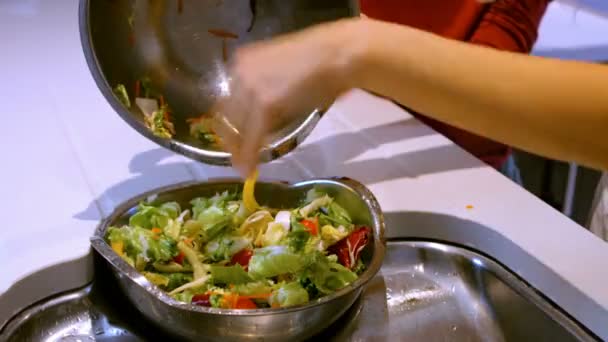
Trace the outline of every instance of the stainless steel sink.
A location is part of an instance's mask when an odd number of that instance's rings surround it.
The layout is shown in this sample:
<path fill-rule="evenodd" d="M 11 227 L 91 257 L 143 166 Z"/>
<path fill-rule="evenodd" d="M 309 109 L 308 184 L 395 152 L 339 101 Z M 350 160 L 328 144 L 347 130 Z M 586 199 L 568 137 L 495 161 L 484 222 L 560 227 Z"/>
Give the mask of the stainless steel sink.
<path fill-rule="evenodd" d="M 384 264 L 380 272 L 372 281 L 364 294 L 344 316 L 315 340 L 352 341 L 372 340 L 379 341 L 592 341 L 596 338 L 532 288 L 496 262 L 471 250 L 439 242 L 395 240 L 389 242 Z M 34 305 L 14 318 L 1 333 L 0 341 L 104 341 L 177 340 L 164 334 L 141 317 L 120 292 L 104 263 L 98 261 L 95 266 L 96 277 L 92 285 Z"/>
<path fill-rule="evenodd" d="M 534 290 L 497 263 L 486 257 L 470 250 L 442 243 L 394 240 L 388 243 L 386 256 L 381 272 L 363 295 L 359 311 L 352 311 L 336 324 L 341 330 L 334 339 L 341 341 L 354 340 L 395 341 L 399 340 L 418 341 L 591 341 L 596 339 Z"/>

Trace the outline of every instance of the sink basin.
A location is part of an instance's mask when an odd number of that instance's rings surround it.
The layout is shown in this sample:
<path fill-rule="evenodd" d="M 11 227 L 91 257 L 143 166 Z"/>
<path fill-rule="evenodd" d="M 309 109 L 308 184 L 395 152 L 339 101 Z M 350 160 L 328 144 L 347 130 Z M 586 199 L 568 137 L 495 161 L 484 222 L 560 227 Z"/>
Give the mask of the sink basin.
<path fill-rule="evenodd" d="M 592 341 L 597 339 L 521 280 L 493 260 L 471 250 L 447 244 L 436 242 L 393 240 L 388 243 L 385 259 L 381 272 L 368 287 L 362 298 L 359 310 L 352 310 L 336 324 L 342 331 L 333 339 L 339 341 L 363 340 L 386 341 L 408 340 L 415 341 Z"/>
<path fill-rule="evenodd" d="M 370 283 L 362 296 L 347 313 L 316 339 L 335 341 L 359 341 L 363 340 L 386 341 L 406 340 L 417 341 L 593 341 L 598 339 L 528 285 L 492 259 L 472 250 L 441 242 L 397 240 L 388 241 L 385 260 L 380 272 Z M 92 340 L 135 341 L 155 339 L 177 340 L 168 336 L 140 316 L 124 297 L 103 261 L 95 260 L 95 279 L 91 285 L 36 304 L 13 318 L 1 332 L 0 341 L 83 341 Z"/>

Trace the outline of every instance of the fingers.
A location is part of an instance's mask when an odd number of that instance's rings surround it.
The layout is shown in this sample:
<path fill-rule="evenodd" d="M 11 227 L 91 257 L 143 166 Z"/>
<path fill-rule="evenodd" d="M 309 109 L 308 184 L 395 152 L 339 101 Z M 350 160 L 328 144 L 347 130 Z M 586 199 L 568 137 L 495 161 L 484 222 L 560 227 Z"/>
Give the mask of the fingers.
<path fill-rule="evenodd" d="M 255 169 L 259 161 L 259 153 L 268 131 L 269 123 L 268 125 L 269 119 L 273 115 L 264 108 L 260 108 L 253 112 L 249 113 L 246 127 L 244 129 L 242 137 L 242 142 L 238 153 L 233 156 L 233 161 L 235 167 L 243 177 L 248 177 Z"/>
<path fill-rule="evenodd" d="M 259 104 L 259 91 L 247 86 L 247 82 L 235 75 L 228 95 L 221 97 L 215 105 L 213 110 L 214 118 L 213 122 L 215 131 L 221 138 L 224 150 L 231 154 L 232 164 L 244 178 L 249 176 L 254 169 L 259 160 L 259 151 L 267 131 L 267 114 Z"/>

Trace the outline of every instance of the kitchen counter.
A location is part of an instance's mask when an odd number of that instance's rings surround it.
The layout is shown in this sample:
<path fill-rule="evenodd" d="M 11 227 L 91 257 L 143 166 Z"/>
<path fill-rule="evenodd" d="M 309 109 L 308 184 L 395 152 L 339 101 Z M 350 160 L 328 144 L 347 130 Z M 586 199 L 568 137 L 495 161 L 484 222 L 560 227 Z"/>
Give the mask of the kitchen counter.
<path fill-rule="evenodd" d="M 581 60 L 593 62 L 608 62 L 608 2 L 601 0 L 562 0 L 551 3 L 544 17 L 539 30 L 539 38 L 533 50 L 534 55 L 564 59 Z"/>
<path fill-rule="evenodd" d="M 80 46 L 76 1 L 9 0 L 0 3 L 0 40 L 7 43 L 2 52 L 0 67 L 2 101 L 7 120 L 5 132 L 0 137 L 0 148 L 5 162 L 0 183 L 5 195 L 1 203 L 4 227 L 0 231 L 0 256 L 2 272 L 0 279 L 0 326 L 18 309 L 44 297 L 83 285 L 92 279 L 89 239 L 98 221 L 124 200 L 155 187 L 188 180 L 204 180 L 235 175 L 230 169 L 199 164 L 160 148 L 137 134 L 114 113 L 96 87 L 86 65 Z M 304 145 L 283 159 L 261 167 L 261 177 L 269 179 L 293 180 L 330 176 L 349 176 L 366 184 L 379 199 L 392 230 L 406 231 L 414 237 L 443 239 L 476 248 L 497 259 L 599 336 L 608 339 L 608 293 L 604 288 L 608 278 L 608 249 L 605 243 L 433 131 L 393 104 L 355 89 L 333 106 Z"/>

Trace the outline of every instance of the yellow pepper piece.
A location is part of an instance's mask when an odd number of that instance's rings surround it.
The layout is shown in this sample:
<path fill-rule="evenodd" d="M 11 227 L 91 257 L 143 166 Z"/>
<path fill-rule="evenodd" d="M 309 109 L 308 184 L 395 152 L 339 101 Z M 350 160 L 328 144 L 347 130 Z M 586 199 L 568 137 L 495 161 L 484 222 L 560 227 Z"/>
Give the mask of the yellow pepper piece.
<path fill-rule="evenodd" d="M 259 205 L 255 199 L 254 191 L 256 182 L 258 177 L 258 170 L 256 169 L 245 181 L 243 189 L 243 203 L 248 212 L 252 213 L 259 208 Z"/>
<path fill-rule="evenodd" d="M 123 241 L 116 241 L 111 243 L 111 247 L 114 251 L 116 253 L 120 256 L 122 257 L 123 255 L 124 245 Z"/>

